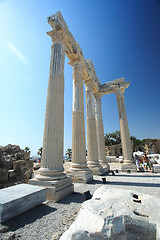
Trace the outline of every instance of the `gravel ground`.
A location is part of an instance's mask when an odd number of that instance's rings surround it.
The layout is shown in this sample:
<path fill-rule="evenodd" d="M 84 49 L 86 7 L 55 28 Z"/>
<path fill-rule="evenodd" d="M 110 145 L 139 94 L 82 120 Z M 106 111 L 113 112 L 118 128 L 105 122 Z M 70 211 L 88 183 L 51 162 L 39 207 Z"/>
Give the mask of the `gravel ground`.
<path fill-rule="evenodd" d="M 76 183 L 74 185 L 74 193 L 65 198 L 57 203 L 51 202 L 46 202 L 6 222 L 2 225 L 0 225 L 0 240 L 11 240 L 15 239 L 22 240 L 58 240 L 62 233 L 67 230 L 76 217 L 82 203 L 85 199 L 84 192 L 89 190 L 92 195 L 96 189 L 103 185 L 101 176 L 94 176 L 94 180 L 88 184 Z M 120 172 L 113 175 L 104 176 L 102 177 L 106 177 L 107 183 L 108 188 L 112 188 L 131 189 L 135 192 L 137 191 L 142 193 L 154 195 L 160 197 L 160 174 L 148 173 L 124 173 Z"/>

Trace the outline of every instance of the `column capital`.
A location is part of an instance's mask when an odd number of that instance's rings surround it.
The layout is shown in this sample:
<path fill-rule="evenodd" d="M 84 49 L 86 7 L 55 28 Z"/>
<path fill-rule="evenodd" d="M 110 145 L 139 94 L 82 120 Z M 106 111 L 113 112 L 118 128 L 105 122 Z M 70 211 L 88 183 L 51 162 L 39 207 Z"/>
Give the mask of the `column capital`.
<path fill-rule="evenodd" d="M 95 92 L 94 97 L 96 101 L 101 101 L 101 98 L 103 95 L 104 94 L 96 93 Z"/>
<path fill-rule="evenodd" d="M 65 35 L 64 31 L 60 30 L 61 31 L 53 30 L 46 33 L 52 38 L 52 44 L 56 43 L 57 42 L 63 44 L 64 44 L 65 40 Z"/>
<path fill-rule="evenodd" d="M 78 59 L 75 59 L 69 62 L 68 64 L 72 66 L 73 67 L 77 66 L 81 66 L 82 68 L 82 63 L 80 58 L 76 58 Z"/>
<path fill-rule="evenodd" d="M 121 98 L 124 97 L 124 93 L 125 89 L 119 89 L 115 92 L 117 96 L 117 97 Z"/>
<path fill-rule="evenodd" d="M 88 80 L 84 82 L 86 90 L 87 91 L 93 91 L 93 83 L 91 78 L 90 80 Z"/>

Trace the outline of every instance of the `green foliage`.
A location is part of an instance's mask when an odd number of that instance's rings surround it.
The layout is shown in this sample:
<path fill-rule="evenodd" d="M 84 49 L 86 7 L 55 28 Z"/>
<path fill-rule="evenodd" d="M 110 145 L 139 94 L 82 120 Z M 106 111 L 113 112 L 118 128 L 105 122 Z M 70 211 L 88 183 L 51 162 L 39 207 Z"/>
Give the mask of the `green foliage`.
<path fill-rule="evenodd" d="M 112 133 L 108 133 L 108 134 L 106 133 L 104 137 L 105 137 L 105 146 L 109 146 L 114 145 L 121 143 L 120 131 L 116 130 L 116 131 Z M 133 141 L 134 147 L 138 145 L 144 145 L 144 139 L 142 140 L 137 139 L 135 136 L 131 136 L 130 139 Z"/>
<path fill-rule="evenodd" d="M 115 132 L 107 134 L 106 132 L 105 137 L 105 145 L 107 146 L 116 145 L 114 144 L 119 144 L 121 142 L 120 131 L 116 130 Z"/>
<path fill-rule="evenodd" d="M 133 142 L 134 146 L 140 145 L 144 145 L 144 139 L 142 140 L 137 139 L 135 136 L 131 136 L 130 138 Z"/>
<path fill-rule="evenodd" d="M 29 152 L 30 148 L 29 147 L 25 147 L 25 152 Z"/>
<path fill-rule="evenodd" d="M 37 153 L 38 155 L 42 156 L 42 147 L 40 148 L 39 149 Z"/>
<path fill-rule="evenodd" d="M 72 149 L 69 148 L 68 150 L 67 148 L 66 155 L 68 155 L 68 158 L 70 161 L 72 153 Z"/>

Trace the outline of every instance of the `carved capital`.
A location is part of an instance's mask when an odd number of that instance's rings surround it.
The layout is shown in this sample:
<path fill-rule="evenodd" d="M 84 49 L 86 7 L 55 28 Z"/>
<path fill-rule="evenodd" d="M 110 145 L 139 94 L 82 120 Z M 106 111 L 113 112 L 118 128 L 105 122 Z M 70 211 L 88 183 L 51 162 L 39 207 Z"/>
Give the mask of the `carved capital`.
<path fill-rule="evenodd" d="M 104 95 L 100 93 L 95 93 L 94 95 L 95 101 L 101 101 L 101 97 Z"/>
<path fill-rule="evenodd" d="M 119 89 L 115 92 L 118 98 L 124 98 L 124 91 L 123 91 Z"/>
<path fill-rule="evenodd" d="M 53 43 L 58 42 L 64 44 L 65 38 L 65 33 L 63 31 L 59 31 L 53 30 L 49 32 L 46 33 L 52 38 L 52 43 L 55 44 Z"/>
<path fill-rule="evenodd" d="M 93 83 L 91 79 L 87 81 L 85 81 L 85 91 L 89 91 L 93 92 Z"/>
<path fill-rule="evenodd" d="M 80 60 L 81 59 L 77 59 L 69 63 L 73 68 L 73 79 L 76 73 L 77 75 L 78 73 L 83 74 L 82 69 L 82 64 Z"/>

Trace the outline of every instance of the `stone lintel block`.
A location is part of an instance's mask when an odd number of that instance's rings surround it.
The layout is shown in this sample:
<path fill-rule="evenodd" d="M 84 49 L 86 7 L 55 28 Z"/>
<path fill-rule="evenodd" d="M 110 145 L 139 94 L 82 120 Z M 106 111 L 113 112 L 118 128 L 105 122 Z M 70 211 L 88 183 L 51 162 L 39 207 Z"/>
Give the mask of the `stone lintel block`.
<path fill-rule="evenodd" d="M 121 168 L 122 172 L 127 172 L 129 170 L 132 172 L 137 172 L 137 168 L 135 164 L 133 163 L 131 164 L 127 164 L 123 163 Z"/>
<path fill-rule="evenodd" d="M 93 175 L 91 170 L 82 171 L 78 171 L 71 168 L 70 169 L 70 176 L 72 177 L 72 181 L 74 182 L 83 183 L 87 183 L 93 180 Z"/>
<path fill-rule="evenodd" d="M 38 205 L 39 205 L 46 200 L 46 189 L 42 187 L 30 185 L 28 184 L 18 184 L 18 185 L 5 188 L 0 190 L 0 222 L 3 222 L 16 216 Z"/>
<path fill-rule="evenodd" d="M 30 178 L 29 183 L 34 185 L 43 186 L 47 188 L 47 190 L 46 199 L 52 201 L 56 202 L 62 199 L 73 192 L 74 190 L 74 185 L 72 183 L 72 179 L 70 177 L 66 177 L 66 178 L 60 180 L 50 181 L 44 181 L 35 179 L 31 179 Z"/>

